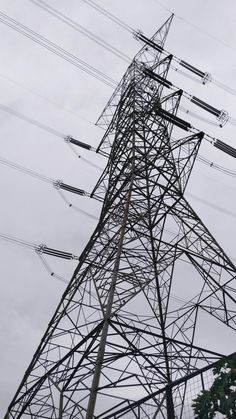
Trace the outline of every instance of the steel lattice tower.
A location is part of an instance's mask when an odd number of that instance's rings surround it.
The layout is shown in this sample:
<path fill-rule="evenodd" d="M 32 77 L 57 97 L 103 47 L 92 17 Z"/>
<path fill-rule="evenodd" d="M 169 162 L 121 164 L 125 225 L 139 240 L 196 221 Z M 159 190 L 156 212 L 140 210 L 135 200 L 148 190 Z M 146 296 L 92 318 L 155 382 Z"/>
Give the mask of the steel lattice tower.
<path fill-rule="evenodd" d="M 235 329 L 235 281 L 236 269 L 186 200 L 184 194 L 203 136 L 202 131 L 174 139 L 172 135 L 173 125 L 182 133 L 188 129 L 188 124 L 176 116 L 182 92 L 178 91 L 168 95 L 164 94 L 165 82 L 172 56 L 163 56 L 159 47 L 163 46 L 171 24 L 172 16 L 151 39 L 156 48 L 144 46 L 134 59 L 102 114 L 98 123 L 106 128 L 105 134 L 97 151 L 108 156 L 108 163 L 92 194 L 94 198 L 104 201 L 98 225 L 80 258 L 80 262 L 54 314 L 14 398 L 9 407 L 6 418 L 102 418 L 181 418 L 188 377 L 211 364 L 223 355 L 203 348 L 197 345 L 195 338 L 200 309 L 231 328 Z M 198 291 L 190 301 L 185 302 L 173 297 L 176 265 L 184 257 L 197 271 L 199 279 L 196 285 Z"/>

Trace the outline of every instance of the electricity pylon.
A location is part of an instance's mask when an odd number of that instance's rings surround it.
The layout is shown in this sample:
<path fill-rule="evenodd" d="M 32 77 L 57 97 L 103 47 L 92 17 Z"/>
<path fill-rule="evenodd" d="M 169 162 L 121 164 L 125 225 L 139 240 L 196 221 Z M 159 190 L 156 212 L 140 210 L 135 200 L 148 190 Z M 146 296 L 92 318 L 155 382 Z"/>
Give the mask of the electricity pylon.
<path fill-rule="evenodd" d="M 87 418 L 180 418 L 185 396 L 185 387 L 188 377 L 222 357 L 222 354 L 200 347 L 195 340 L 200 311 L 234 329 L 235 325 L 235 281 L 236 269 L 186 200 L 184 194 L 204 133 L 200 132 L 189 133 L 191 125 L 176 116 L 182 91 L 165 94 L 168 84 L 166 80 L 172 57 L 161 53 L 171 22 L 172 16 L 157 32 L 135 57 L 102 114 L 98 123 L 107 129 L 97 151 L 108 157 L 107 165 L 92 193 L 92 197 L 102 201 L 103 205 L 99 222 L 80 258 L 79 264 L 53 316 L 29 367 L 7 412 L 6 418 Z M 183 297 L 192 280 L 185 271 L 177 269 L 182 260 L 188 261 L 199 275 L 192 289 L 196 296 L 185 302 Z M 175 297 L 176 282 L 181 291 L 181 298 Z M 174 126 L 177 131 L 176 138 L 171 135 Z"/>

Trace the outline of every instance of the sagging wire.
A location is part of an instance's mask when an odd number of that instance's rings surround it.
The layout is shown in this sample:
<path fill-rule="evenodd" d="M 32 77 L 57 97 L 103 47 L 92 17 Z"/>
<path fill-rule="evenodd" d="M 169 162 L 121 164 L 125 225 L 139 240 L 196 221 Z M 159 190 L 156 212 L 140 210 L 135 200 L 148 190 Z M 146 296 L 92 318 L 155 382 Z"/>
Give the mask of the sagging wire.
<path fill-rule="evenodd" d="M 197 26 L 180 16 L 175 13 L 174 13 L 160 2 L 161 1 L 156 0 L 159 5 L 164 9 L 175 16 L 175 17 L 193 27 L 202 33 L 213 39 L 219 43 L 220 43 L 226 47 L 232 49 L 230 50 L 236 51 L 236 49 L 232 46 L 230 45 L 218 38 Z M 236 96 L 236 89 L 234 89 L 214 79 L 211 79 L 211 80 L 215 85 L 229 93 L 235 96 Z M 207 83 L 202 83 L 205 84 Z"/>
<path fill-rule="evenodd" d="M 222 124 L 219 124 L 216 122 L 210 120 L 192 111 L 191 111 L 180 105 L 179 108 L 179 110 L 189 115 L 202 121 L 215 126 L 219 126 Z"/>
<path fill-rule="evenodd" d="M 78 118 L 94 126 L 95 126 L 94 122 L 83 117 L 72 110 L 72 109 L 64 107 L 63 105 L 45 96 L 38 92 L 19 82 L 1 73 L 0 74 L 0 78 L 1 78 L 23 89 L 31 94 L 44 100 L 45 101 L 61 110 L 70 114 L 77 118 Z"/>
<path fill-rule="evenodd" d="M 236 158 L 236 148 L 232 147 L 226 143 L 204 132 L 199 132 L 199 129 L 196 128 L 188 122 L 186 121 L 158 106 L 158 107 L 155 108 L 155 112 L 157 116 L 159 116 L 168 122 L 187 132 L 191 132 L 200 136 L 210 143 L 212 145 L 217 148 L 221 151 L 231 156 L 232 157 Z M 170 96 L 170 98 L 165 101 L 167 102 L 172 99 L 171 98 Z"/>
<path fill-rule="evenodd" d="M 19 164 L 3 158 L 1 156 L 0 158 L 0 164 L 7 166 L 16 170 L 20 172 L 31 176 L 39 180 L 49 183 L 53 184 L 54 180 L 48 177 L 37 172 L 20 165 Z"/>
<path fill-rule="evenodd" d="M 186 195 L 214 209 L 220 212 L 228 215 L 234 218 L 236 218 L 236 213 L 235 213 L 217 205 L 210 202 L 209 201 L 199 197 L 191 193 L 186 193 Z"/>
<path fill-rule="evenodd" d="M 129 63 L 133 60 L 121 51 L 111 45 L 90 31 L 89 31 L 84 27 L 57 10 L 41 0 L 29 0 L 34 4 L 46 11 L 55 17 L 86 36 L 123 60 L 128 63 Z M 202 78 L 202 81 L 182 71 L 173 65 L 169 65 L 173 70 L 178 72 L 182 75 L 197 82 L 204 84 L 207 84 L 213 80 L 210 74 L 205 72 Z M 215 84 L 219 87 L 226 89 L 226 91 L 230 93 L 232 89 L 226 86 L 222 83 L 215 81 Z M 102 7 L 96 5 L 97 9 Z"/>
<path fill-rule="evenodd" d="M 212 83 L 229 93 L 235 96 L 236 94 L 236 90 L 231 88 L 216 80 L 215 80 L 209 72 L 204 72 L 183 60 L 172 54 L 168 51 L 164 49 L 161 45 L 156 44 L 155 42 L 143 35 L 142 31 L 138 30 L 134 30 L 133 33 L 134 38 L 143 43 L 144 43 L 167 56 L 172 56 L 172 59 L 175 63 L 189 71 L 189 72 L 194 74 L 199 77 L 199 79 L 203 85 L 208 85 L 206 84 Z M 177 71 L 176 67 L 174 67 L 174 70 Z"/>
<path fill-rule="evenodd" d="M 213 81 L 216 86 L 235 96 L 236 96 L 236 89 L 234 89 L 224 84 L 223 83 L 216 80 Z"/>
<path fill-rule="evenodd" d="M 99 70 L 95 68 L 68 51 L 46 38 L 24 25 L 12 18 L 6 14 L 0 11 L 0 22 L 11 28 L 22 35 L 40 45 L 61 58 L 95 78 L 101 81 L 109 87 L 114 88 L 117 86 L 117 82 Z"/>
<path fill-rule="evenodd" d="M 73 144 L 77 146 L 85 149 L 89 151 L 95 151 L 96 149 L 89 145 L 83 142 L 73 138 L 73 137 L 55 129 L 50 127 L 47 125 L 27 116 L 7 106 L 0 103 L 0 110 L 1 110 L 10 114 L 26 122 L 51 134 L 64 140 L 68 145 L 75 155 L 83 161 L 90 165 L 99 170 L 103 170 L 101 167 L 90 161 L 85 158 L 79 154 L 77 152 L 72 145 Z"/>
<path fill-rule="evenodd" d="M 66 136 L 64 139 L 66 143 L 67 143 L 69 147 L 77 157 L 86 163 L 94 168 L 99 169 L 97 170 L 103 171 L 103 168 L 87 159 L 80 154 L 75 149 L 72 144 L 74 144 L 79 147 L 92 151 L 96 151 L 96 149 L 89 145 L 80 141 L 76 140 L 70 136 Z"/>
<path fill-rule="evenodd" d="M 199 84 L 202 84 L 200 80 L 198 78 L 191 75 L 183 71 L 172 65 L 170 65 L 170 68 L 174 70 L 176 72 L 177 72 L 183 76 L 189 79 L 194 81 L 195 82 Z"/>
<path fill-rule="evenodd" d="M 88 151 L 97 151 L 92 146 L 84 142 L 80 141 L 76 139 L 71 136 L 50 127 L 49 126 L 29 117 L 7 106 L 0 104 L 0 110 L 9 113 L 14 116 L 43 130 L 49 132 L 49 133 L 62 139 L 67 143 L 73 152 L 78 157 L 83 159 L 87 163 L 100 170 L 101 170 L 101 167 L 86 159 L 76 152 L 76 151 L 72 145 L 74 145 L 87 150 Z M 199 131 L 190 124 L 185 123 L 185 125 L 183 120 L 183 125 L 180 127 L 188 131 L 191 131 L 195 133 Z M 204 139 L 214 145 L 218 140 L 208 134 L 204 133 Z M 171 120 L 172 123 L 176 123 L 177 119 L 176 117 L 170 114 Z M 168 115 L 168 112 L 164 112 L 166 113 L 161 116 L 165 119 Z M 220 150 L 226 152 L 226 148 Z M 166 81 L 166 83 L 173 83 Z M 161 77 L 159 76 L 158 82 L 159 80 Z"/>
<path fill-rule="evenodd" d="M 72 193 L 83 196 L 90 196 L 90 193 L 86 192 L 86 191 L 70 185 L 65 183 L 61 180 L 55 180 L 48 177 L 37 172 L 27 168 L 19 164 L 0 157 L 0 164 L 2 164 L 14 169 L 18 171 L 31 176 L 37 179 L 51 184 L 57 189 L 63 189 Z"/>
<path fill-rule="evenodd" d="M 199 154 L 196 157 L 197 160 L 203 164 L 211 168 L 227 175 L 232 177 L 236 177 L 236 171 L 231 170 L 212 161 Z M 187 152 L 187 148 L 185 147 L 182 148 L 185 149 Z"/>
<path fill-rule="evenodd" d="M 37 245 L 37 244 L 24 240 L 20 238 L 2 233 L 0 233 L 0 239 L 22 247 L 24 247 L 34 251 L 39 257 L 46 270 L 50 275 L 50 276 L 54 277 L 64 283 L 69 284 L 67 280 L 61 276 L 55 273 L 50 267 L 48 263 L 43 256 L 43 254 L 51 256 L 68 260 L 74 260 L 78 261 L 80 257 L 71 253 L 52 248 L 49 247 L 44 244 Z"/>
<path fill-rule="evenodd" d="M 102 7 L 93 1 L 91 0 L 80 0 L 82 1 L 96 10 L 103 15 L 108 18 L 115 23 L 130 33 L 133 34 L 133 28 L 131 27 L 123 21 L 115 16 L 111 13 L 107 11 L 104 7 Z"/>
<path fill-rule="evenodd" d="M 223 83 L 216 80 L 212 76 L 209 72 L 204 72 L 200 70 L 188 63 L 183 60 L 172 54 L 173 56 L 173 60 L 178 64 L 199 77 L 202 84 L 207 85 L 208 83 L 212 83 L 223 90 L 235 96 L 236 96 L 236 90 L 231 87 L 226 85 Z M 118 18 L 107 10 L 91 0 L 81 0 L 85 3 L 96 10 L 134 36 L 134 38 L 142 42 L 151 41 L 146 37 L 144 36 L 140 30 L 136 30 L 131 27 L 122 20 Z M 158 47 L 160 52 L 166 55 L 170 55 L 170 53 L 161 46 L 157 45 L 153 42 L 154 46 Z M 178 17 L 178 16 L 171 12 L 170 13 L 172 14 Z M 180 19 L 184 20 L 183 18 Z"/>
<path fill-rule="evenodd" d="M 41 254 L 45 254 L 59 258 L 70 260 L 79 260 L 79 256 L 77 256 L 71 253 L 48 247 L 46 244 L 36 244 L 22 239 L 14 236 L 8 235 L 4 233 L 0 233 L 0 239 L 7 241 L 20 246 L 28 248 L 35 251 L 36 253 Z"/>
<path fill-rule="evenodd" d="M 205 85 L 211 82 L 217 86 L 218 87 L 224 90 L 228 93 L 233 94 L 235 97 L 236 95 L 236 90 L 233 89 L 228 86 L 227 86 L 222 83 L 215 80 L 213 82 L 213 79 L 209 77 L 209 73 L 205 73 L 205 77 L 201 79 L 199 79 L 181 70 L 173 65 L 170 65 L 170 68 L 177 72 L 183 76 L 194 81 L 196 83 Z"/>
<path fill-rule="evenodd" d="M 224 173 L 233 177 L 236 177 L 236 171 L 233 171 L 226 168 L 217 164 L 210 160 L 209 160 L 204 157 L 200 155 L 198 155 L 197 158 L 197 160 L 206 165 L 216 170 L 218 170 Z"/>
<path fill-rule="evenodd" d="M 220 110 L 207 103 L 195 96 L 190 94 L 182 89 L 175 85 L 167 79 L 155 73 L 152 69 L 147 67 L 144 64 L 143 69 L 144 74 L 153 80 L 161 84 L 165 87 L 175 92 L 181 92 L 181 95 L 196 106 L 200 107 L 203 110 L 215 116 L 215 117 L 219 122 L 218 126 L 222 128 L 228 121 L 231 123 L 236 123 L 236 119 L 230 118 L 228 112 L 224 110 Z M 208 122 L 208 120 L 204 120 Z"/>
<path fill-rule="evenodd" d="M 33 4 L 39 7 L 70 27 L 80 33 L 84 35 L 116 56 L 124 61 L 129 64 L 133 60 L 125 54 L 123 52 L 104 40 L 77 22 L 73 20 L 58 10 L 41 0 L 30 0 Z"/>
<path fill-rule="evenodd" d="M 196 158 L 203 163 L 208 166 L 215 169 L 216 170 L 220 171 L 225 174 L 234 177 L 236 177 L 236 172 L 228 169 L 222 166 L 221 166 L 214 162 L 209 160 L 202 156 L 198 154 Z M 203 120 L 204 122 L 208 122 L 214 125 L 217 124 L 213 122 L 208 120 L 203 117 L 199 117 L 198 114 L 196 114 L 185 109 L 180 106 L 179 108 L 187 113 L 196 117 Z M 92 147 L 87 144 L 87 147 L 89 147 L 89 150 L 96 152 L 96 149 Z M 212 136 L 210 140 L 210 138 L 207 138 L 210 143 L 212 144 L 212 139 L 214 139 Z M 102 170 L 102 168 L 96 165 L 95 167 L 101 170 Z M 81 158 L 81 156 L 76 152 L 77 157 Z M 92 165 L 94 166 L 93 162 Z M 65 140 L 68 141 L 68 140 L 69 139 Z"/>
<path fill-rule="evenodd" d="M 35 244 L 31 242 L 26 241 L 18 238 L 14 236 L 7 235 L 3 233 L 0 233 L 0 239 L 10 242 L 14 244 L 15 244 L 35 250 Z"/>
<path fill-rule="evenodd" d="M 4 165 L 39 180 L 43 181 L 52 185 L 64 201 L 68 206 L 76 211 L 93 219 L 97 220 L 97 218 L 88 212 L 81 209 L 75 205 L 70 202 L 62 192 L 62 190 L 81 196 L 85 196 L 90 197 L 90 193 L 78 188 L 65 183 L 61 180 L 55 180 L 23 166 L 16 163 L 0 157 L 0 164 Z"/>
<path fill-rule="evenodd" d="M 62 132 L 52 128 L 45 124 L 40 122 L 21 113 L 8 106 L 4 105 L 0 103 L 0 110 L 1 110 L 10 114 L 32 125 L 36 126 L 36 127 L 48 132 L 49 133 L 55 136 L 59 137 L 63 139 L 66 137 L 66 134 Z"/>

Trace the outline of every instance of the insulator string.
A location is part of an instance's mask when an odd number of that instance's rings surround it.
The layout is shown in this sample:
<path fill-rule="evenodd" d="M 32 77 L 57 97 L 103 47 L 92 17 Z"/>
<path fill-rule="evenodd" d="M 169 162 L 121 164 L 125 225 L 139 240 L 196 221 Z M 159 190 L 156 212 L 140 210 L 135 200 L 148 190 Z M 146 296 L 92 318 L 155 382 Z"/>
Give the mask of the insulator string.
<path fill-rule="evenodd" d="M 49 126 L 27 116 L 7 106 L 0 104 L 0 108 L 1 110 L 10 114 L 20 119 L 54 135 L 64 140 L 69 137 L 64 133 L 50 127 Z M 76 156 L 80 158 L 85 162 L 98 169 L 98 170 L 102 170 L 102 168 L 91 161 L 90 161 L 79 154 L 76 151 L 71 145 L 68 140 L 67 143 L 76 155 Z M 228 169 L 218 165 L 214 162 L 208 161 L 209 165 L 217 170 L 220 170 L 229 175 L 234 177 L 234 172 L 228 170 Z M 1 163 L 9 166 L 14 165 L 18 167 L 20 171 L 20 166 L 16 163 L 11 162 L 6 159 L 0 157 Z M 51 183 L 52 179 L 42 175 L 35 172 L 34 171 L 35 176 L 44 177 L 46 182 L 46 177 Z M 208 137 L 212 140 L 214 140 L 214 137 L 208 136 L 206 133 L 206 140 Z M 29 169 L 27 169 L 22 167 L 22 171 L 25 170 L 33 172 Z"/>
<path fill-rule="evenodd" d="M 133 34 L 138 32 L 133 28 L 128 25 L 122 20 L 118 18 L 103 7 L 99 6 L 98 4 L 91 0 L 80 0 L 82 1 L 99 12 L 100 13 L 108 18 L 121 27 L 125 30 Z M 236 49 L 233 47 L 204 31 L 187 21 L 183 18 L 177 15 L 164 6 L 158 1 L 157 1 L 160 5 L 172 15 L 173 15 L 181 20 L 185 21 L 189 24 L 201 31 L 201 32 L 214 39 L 218 42 L 221 42 L 223 45 L 236 51 Z M 213 78 L 212 77 L 210 81 L 218 87 L 235 96 L 236 96 L 236 90 L 231 87 L 224 84 L 218 81 Z M 173 55 L 173 59 L 178 65 L 182 60 L 177 57 Z M 163 48 L 163 53 L 170 56 L 170 52 L 164 49 Z M 179 72 L 188 77 L 187 75 L 180 70 Z M 204 80 L 203 84 L 207 84 Z M 192 79 L 196 81 L 195 77 Z M 176 68 L 175 69 L 176 72 Z"/>

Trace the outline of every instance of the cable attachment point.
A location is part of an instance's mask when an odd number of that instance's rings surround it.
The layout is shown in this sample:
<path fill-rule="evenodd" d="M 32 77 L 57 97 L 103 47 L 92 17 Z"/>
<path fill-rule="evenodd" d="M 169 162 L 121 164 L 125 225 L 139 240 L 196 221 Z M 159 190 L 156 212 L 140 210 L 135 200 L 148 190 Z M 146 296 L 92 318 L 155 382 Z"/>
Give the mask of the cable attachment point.
<path fill-rule="evenodd" d="M 222 127 L 227 123 L 229 119 L 229 115 L 227 111 L 223 110 L 221 110 L 219 116 L 218 115 L 217 120 L 221 121 L 220 122 L 220 126 Z"/>
<path fill-rule="evenodd" d="M 42 244 L 35 246 L 35 252 L 39 254 L 40 255 L 42 255 L 44 253 L 44 249 L 47 247 L 46 244 Z"/>
<path fill-rule="evenodd" d="M 202 78 L 202 84 L 206 85 L 207 84 L 211 82 L 212 80 L 212 75 L 210 73 L 206 72 L 205 72 Z"/>
<path fill-rule="evenodd" d="M 71 257 L 72 260 L 78 260 L 81 258 L 79 256 L 72 254 Z"/>
<path fill-rule="evenodd" d="M 57 189 L 61 188 L 61 186 L 63 182 L 63 181 L 59 179 L 54 181 L 53 182 L 53 186 Z"/>
<path fill-rule="evenodd" d="M 133 33 L 133 36 L 135 40 L 139 40 L 140 38 L 143 34 L 143 33 L 140 29 L 136 29 L 138 30 L 134 30 L 132 33 Z"/>
<path fill-rule="evenodd" d="M 67 143 L 70 143 L 70 140 L 71 136 L 67 135 L 69 136 L 64 137 L 64 141 Z"/>
<path fill-rule="evenodd" d="M 96 149 L 91 146 L 91 145 L 76 139 L 69 135 L 70 136 L 68 136 L 64 138 L 65 142 L 66 142 L 70 145 L 71 144 L 73 144 L 79 147 L 83 148 L 87 150 L 93 150 L 93 151 Z"/>
<path fill-rule="evenodd" d="M 35 246 L 35 251 L 40 255 L 44 254 L 55 257 L 64 259 L 71 260 L 76 259 L 77 261 L 79 257 L 71 253 L 48 247 L 46 244 L 42 244 Z"/>

